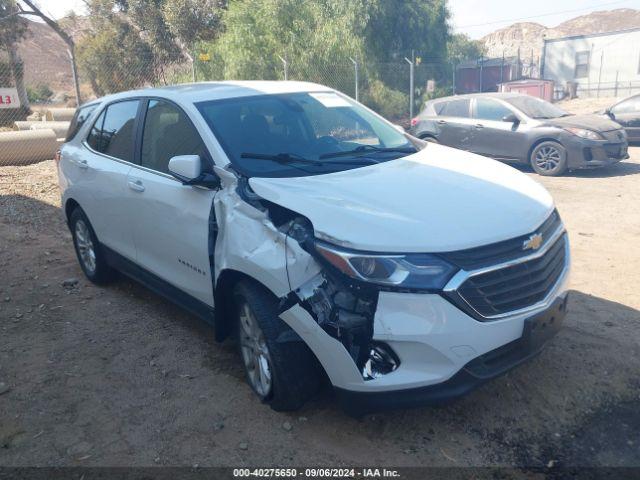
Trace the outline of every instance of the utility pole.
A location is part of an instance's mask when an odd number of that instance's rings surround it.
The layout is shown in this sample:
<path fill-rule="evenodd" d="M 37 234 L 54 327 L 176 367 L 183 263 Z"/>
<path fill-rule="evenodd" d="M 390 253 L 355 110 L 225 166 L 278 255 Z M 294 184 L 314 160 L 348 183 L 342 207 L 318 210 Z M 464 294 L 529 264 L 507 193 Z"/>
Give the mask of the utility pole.
<path fill-rule="evenodd" d="M 409 112 L 411 120 L 413 118 L 414 100 L 414 62 L 411 60 L 405 57 L 405 61 L 410 64 L 410 96 L 409 94 L 410 100 Z"/>
<path fill-rule="evenodd" d="M 359 102 L 359 72 L 357 58 L 356 56 L 356 59 L 350 57 L 350 59 L 354 66 L 355 80 L 355 100 Z"/>
<path fill-rule="evenodd" d="M 277 55 L 278 57 L 281 61 L 283 65 L 284 73 L 284 80 L 287 81 L 288 79 L 288 63 L 286 59 L 279 55 Z"/>

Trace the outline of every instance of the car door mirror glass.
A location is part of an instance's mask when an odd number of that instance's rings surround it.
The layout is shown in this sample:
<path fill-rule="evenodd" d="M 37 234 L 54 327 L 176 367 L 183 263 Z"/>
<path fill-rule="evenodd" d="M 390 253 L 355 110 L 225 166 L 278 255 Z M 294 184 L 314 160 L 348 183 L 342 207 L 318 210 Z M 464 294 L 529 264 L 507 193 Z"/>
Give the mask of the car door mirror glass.
<path fill-rule="evenodd" d="M 202 174 L 202 163 L 199 155 L 179 155 L 173 157 L 169 160 L 168 169 L 173 176 L 184 183 L 197 179 Z"/>

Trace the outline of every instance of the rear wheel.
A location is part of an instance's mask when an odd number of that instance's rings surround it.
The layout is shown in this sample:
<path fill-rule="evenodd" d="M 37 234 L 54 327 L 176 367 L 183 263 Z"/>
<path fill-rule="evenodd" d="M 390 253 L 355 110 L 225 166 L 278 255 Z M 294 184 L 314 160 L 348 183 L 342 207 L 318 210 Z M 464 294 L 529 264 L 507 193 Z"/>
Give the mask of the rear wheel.
<path fill-rule="evenodd" d="M 105 259 L 101 246 L 89 221 L 82 209 L 78 207 L 72 212 L 69 220 L 74 246 L 79 263 L 86 277 L 91 281 L 98 284 L 104 284 L 111 280 L 114 272 Z"/>
<path fill-rule="evenodd" d="M 236 324 L 238 345 L 248 383 L 262 401 L 269 404 L 275 411 L 288 411 L 298 409 L 317 392 L 320 385 L 321 375 L 318 364 L 313 354 L 302 340 L 293 333 L 288 325 L 277 316 L 278 301 L 275 297 L 258 284 L 248 281 L 240 281 L 234 290 L 234 301 L 236 309 Z"/>
<path fill-rule="evenodd" d="M 531 165 L 535 172 L 544 176 L 558 176 L 563 174 L 567 169 L 567 154 L 566 150 L 560 143 L 553 141 L 544 141 L 539 144 L 531 151 L 530 161 Z"/>

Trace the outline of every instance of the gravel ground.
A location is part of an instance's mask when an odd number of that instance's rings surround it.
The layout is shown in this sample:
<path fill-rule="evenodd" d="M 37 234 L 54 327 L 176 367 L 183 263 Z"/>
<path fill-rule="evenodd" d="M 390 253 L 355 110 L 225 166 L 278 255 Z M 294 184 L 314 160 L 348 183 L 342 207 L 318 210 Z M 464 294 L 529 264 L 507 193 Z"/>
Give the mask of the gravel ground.
<path fill-rule="evenodd" d="M 0 466 L 69 466 L 239 465 L 274 466 L 293 465 L 498 466 L 640 465 L 640 382 L 637 375 L 640 370 L 640 253 L 640 148 L 631 148 L 632 159 L 610 168 L 547 179 L 527 173 L 551 190 L 570 233 L 573 257 L 572 296 L 565 327 L 538 358 L 448 407 L 400 411 L 357 420 L 342 414 L 328 392 L 295 414 L 278 414 L 258 402 L 243 379 L 239 361 L 231 344 L 215 344 L 210 328 L 139 285 L 123 279 L 104 289 L 85 281 L 74 257 L 70 236 L 63 222 L 53 161 L 22 167 L 0 167 Z"/>

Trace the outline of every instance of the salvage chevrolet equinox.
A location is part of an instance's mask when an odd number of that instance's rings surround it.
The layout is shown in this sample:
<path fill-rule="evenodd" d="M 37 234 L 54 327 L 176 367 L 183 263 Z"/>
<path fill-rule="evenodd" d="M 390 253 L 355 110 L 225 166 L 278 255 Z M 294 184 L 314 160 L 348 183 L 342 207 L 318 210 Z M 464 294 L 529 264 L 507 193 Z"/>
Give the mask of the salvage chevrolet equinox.
<path fill-rule="evenodd" d="M 217 340 L 235 338 L 248 382 L 260 399 L 278 411 L 300 408 L 328 378 L 345 410 L 356 415 L 392 408 L 439 404 L 455 398 L 536 355 L 560 327 L 566 311 L 569 250 L 567 234 L 550 196 L 541 185 L 507 165 L 470 153 L 416 139 L 350 98 L 324 86 L 297 82 L 224 82 L 184 85 L 119 93 L 79 107 L 57 160 L 63 207 L 81 268 L 89 280 L 102 285 L 119 270 L 213 324 Z"/>

